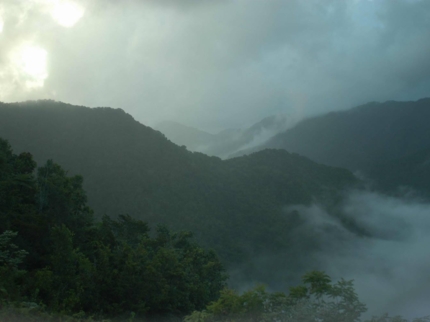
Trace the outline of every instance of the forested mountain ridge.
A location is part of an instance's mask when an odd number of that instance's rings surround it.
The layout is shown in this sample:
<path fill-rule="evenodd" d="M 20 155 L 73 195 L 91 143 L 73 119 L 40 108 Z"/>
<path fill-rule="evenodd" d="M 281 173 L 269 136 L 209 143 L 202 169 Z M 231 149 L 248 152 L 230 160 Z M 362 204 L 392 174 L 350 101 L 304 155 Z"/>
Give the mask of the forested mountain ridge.
<path fill-rule="evenodd" d="M 343 167 L 353 170 L 367 170 L 378 164 L 404 157 L 430 147 L 430 128 L 427 123 L 430 118 L 430 98 L 426 98 L 413 102 L 404 102 L 388 101 L 384 103 L 369 103 L 349 110 L 330 113 L 303 120 L 294 127 L 277 135 L 253 151 L 266 148 L 280 148 L 306 156 L 317 162 L 329 165 Z"/>
<path fill-rule="evenodd" d="M 263 151 L 254 155 L 225 161 L 199 153 L 193 153 L 168 141 L 161 133 L 143 125 L 121 110 L 106 108 L 85 108 L 52 101 L 39 101 L 13 104 L 0 104 L 0 136 L 10 141 L 16 153 L 29 150 L 39 164 L 51 158 L 72 174 L 82 174 L 85 179 L 84 188 L 88 192 L 89 204 L 95 211 L 95 216 L 125 214 L 147 221 L 151 224 L 164 223 L 174 229 L 184 229 L 192 231 L 200 243 L 216 250 L 225 263 L 232 265 L 244 262 L 257 254 L 284 249 L 292 243 L 288 231 L 294 230 L 294 220 L 285 215 L 284 207 L 293 204 L 309 204 L 314 201 L 329 203 L 337 199 L 342 190 L 357 184 L 357 180 L 349 171 L 317 164 L 303 157 L 283 151 Z"/>
<path fill-rule="evenodd" d="M 383 103 L 370 103 L 344 111 L 334 112 L 300 121 L 295 127 L 275 136 L 262 145 L 253 149 L 239 151 L 236 156 L 254 152 L 269 148 L 284 149 L 288 151 L 298 153 L 322 164 L 346 168 L 352 171 L 358 171 L 368 179 L 376 189 L 380 189 L 385 192 L 394 193 L 411 188 L 424 198 L 430 198 L 430 189 L 427 178 L 430 178 L 428 167 L 425 164 L 427 152 L 430 148 L 430 128 L 427 123 L 430 118 L 430 98 L 426 98 L 413 102 L 402 102 L 390 101 Z"/>

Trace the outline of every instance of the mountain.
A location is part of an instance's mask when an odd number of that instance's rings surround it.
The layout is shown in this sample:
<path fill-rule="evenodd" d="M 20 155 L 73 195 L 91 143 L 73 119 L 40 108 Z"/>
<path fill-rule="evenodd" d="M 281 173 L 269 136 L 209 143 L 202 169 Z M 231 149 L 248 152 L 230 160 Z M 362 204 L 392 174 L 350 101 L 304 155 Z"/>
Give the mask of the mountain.
<path fill-rule="evenodd" d="M 211 134 L 192 127 L 180 124 L 176 122 L 163 122 L 154 127 L 167 136 L 167 138 L 176 144 L 185 146 L 192 151 L 198 151 L 212 156 L 216 156 L 224 158 L 237 151 L 260 145 L 276 134 L 281 132 L 293 124 L 293 119 L 284 115 L 276 115 L 267 117 L 248 128 L 244 129 L 227 129 L 215 134 Z"/>
<path fill-rule="evenodd" d="M 430 199 L 430 148 L 421 150 L 408 156 L 375 165 L 369 172 L 369 174 L 378 184 L 380 188 L 389 192 L 396 192 L 400 186 L 400 188 L 411 187 L 421 194 L 423 196 Z M 404 193 L 404 189 L 400 189 L 400 193 Z"/>
<path fill-rule="evenodd" d="M 252 151 L 261 150 L 265 148 L 273 148 L 284 149 L 308 157 L 314 161 L 328 165 L 343 167 L 353 170 L 367 170 L 378 164 L 401 158 L 411 154 L 430 147 L 430 127 L 427 122 L 430 118 L 430 99 L 426 98 L 413 102 L 402 102 L 390 101 L 383 103 L 370 103 L 346 111 L 334 112 L 303 120 L 293 127 L 275 136 L 262 145 Z"/>
<path fill-rule="evenodd" d="M 430 198 L 430 192 L 428 169 L 426 165 L 427 152 L 430 148 L 430 127 L 427 122 L 430 118 L 430 98 L 425 98 L 414 102 L 402 102 L 390 101 L 383 103 L 369 103 L 346 111 L 334 112 L 303 120 L 292 128 L 280 133 L 256 148 L 240 151 L 232 156 L 242 155 L 269 148 L 284 149 L 307 157 L 316 162 L 332 166 L 343 167 L 353 171 L 359 171 L 371 180 L 377 188 L 386 192 L 395 193 L 399 187 L 408 187 L 418 191 L 422 195 Z"/>
<path fill-rule="evenodd" d="M 102 108 L 89 108 L 51 101 L 36 101 L 22 103 L 0 104 L 0 137 L 8 140 L 14 148 L 15 153 L 29 150 L 40 165 L 51 158 L 72 174 L 81 174 L 84 178 L 84 187 L 87 192 L 90 206 L 95 210 L 96 216 L 126 214 L 147 221 L 150 225 L 165 224 L 174 230 L 183 229 L 192 231 L 202 245 L 213 248 L 230 268 L 236 265 L 246 266 L 250 276 L 258 280 L 259 269 L 246 264 L 256 256 L 284 251 L 293 247 L 311 248 L 319 245 L 298 242 L 299 236 L 290 234 L 301 221 L 298 213 L 288 215 L 285 206 L 299 204 L 308 205 L 315 201 L 321 204 L 334 204 L 344 189 L 357 184 L 357 179 L 347 170 L 321 165 L 301 156 L 280 150 L 267 150 L 251 155 L 224 161 L 218 158 L 187 150 L 171 142 L 161 133 L 141 124 L 120 109 Z M 299 265 L 300 259 L 291 262 L 284 258 L 290 266 Z"/>
<path fill-rule="evenodd" d="M 170 140 L 174 143 L 181 146 L 184 145 L 191 151 L 199 151 L 203 149 L 217 140 L 217 136 L 201 130 L 175 122 L 171 121 L 165 121 L 156 125 L 155 129 L 161 132 Z"/>

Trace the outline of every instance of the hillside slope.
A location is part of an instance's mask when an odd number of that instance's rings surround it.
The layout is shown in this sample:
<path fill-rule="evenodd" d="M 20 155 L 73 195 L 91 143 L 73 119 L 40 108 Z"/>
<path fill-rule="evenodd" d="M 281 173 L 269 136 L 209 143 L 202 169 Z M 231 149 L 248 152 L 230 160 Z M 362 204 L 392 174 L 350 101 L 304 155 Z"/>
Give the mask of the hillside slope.
<path fill-rule="evenodd" d="M 405 192 L 398 188 L 411 187 L 423 197 L 430 199 L 430 148 L 428 149 L 424 149 L 407 156 L 387 162 L 375 165 L 369 172 L 370 176 L 375 179 L 380 188 L 389 192 Z"/>
<path fill-rule="evenodd" d="M 361 169 L 367 169 L 377 163 L 383 162 L 402 157 L 430 146 L 430 127 L 428 123 L 430 116 L 430 99 L 426 98 L 415 102 L 397 102 L 391 101 L 383 103 L 370 103 L 347 111 L 335 112 L 305 120 L 293 128 L 274 137 L 265 144 L 264 148 L 280 148 L 306 156 L 315 161 L 330 165 L 344 167 L 352 170 Z"/>
<path fill-rule="evenodd" d="M 430 99 L 426 98 L 413 102 L 400 102 L 390 101 L 383 103 L 371 103 L 345 111 L 328 113 L 324 115 L 304 120 L 292 128 L 274 137 L 258 148 L 258 150 L 266 148 L 279 148 L 308 157 L 317 162 L 333 166 L 345 167 L 351 170 L 367 170 L 377 164 L 400 158 L 430 147 L 430 127 L 427 122 L 430 118 Z"/>
<path fill-rule="evenodd" d="M 154 128 L 155 129 L 161 132 L 171 141 L 176 144 L 181 146 L 184 145 L 191 151 L 198 151 L 205 148 L 210 145 L 217 140 L 217 136 L 213 134 L 188 126 L 176 122 L 170 121 L 165 121 L 156 125 Z"/>
<path fill-rule="evenodd" d="M 39 165 L 52 158 L 72 174 L 81 174 L 84 178 L 84 187 L 88 194 L 90 206 L 95 210 L 96 216 L 126 214 L 147 221 L 152 225 L 163 223 L 174 229 L 191 230 L 202 244 L 215 249 L 229 266 L 242 263 L 259 254 L 285 249 L 292 243 L 288 232 L 294 229 L 297 219 L 285 214 L 284 207 L 293 204 L 309 204 L 317 199 L 320 203 L 329 203 L 336 199 L 344 188 L 356 184 L 356 179 L 349 171 L 317 164 L 306 158 L 280 150 L 267 150 L 248 156 L 225 161 L 199 153 L 193 153 L 170 142 L 161 133 L 143 125 L 120 109 L 79 107 L 51 101 L 40 101 L 0 105 L 0 136 L 10 141 L 16 153 L 30 151 Z"/>

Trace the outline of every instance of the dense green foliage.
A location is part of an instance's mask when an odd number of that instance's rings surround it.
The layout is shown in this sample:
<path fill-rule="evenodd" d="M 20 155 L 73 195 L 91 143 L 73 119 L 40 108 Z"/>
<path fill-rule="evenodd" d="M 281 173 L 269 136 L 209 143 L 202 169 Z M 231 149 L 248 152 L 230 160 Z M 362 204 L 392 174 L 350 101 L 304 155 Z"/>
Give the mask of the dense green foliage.
<path fill-rule="evenodd" d="M 362 321 L 361 316 L 367 310 L 366 305 L 359 300 L 354 288 L 353 281 L 341 280 L 333 284 L 330 277 L 323 272 L 317 271 L 312 271 L 305 274 L 302 278 L 302 284 L 291 288 L 287 294 L 282 292 L 268 292 L 265 287 L 261 285 L 241 294 L 229 289 L 224 289 L 218 300 L 211 303 L 203 311 L 195 311 L 185 318 L 184 322 L 316 322 L 357 322 Z M 386 314 L 381 316 L 376 316 L 364 322 L 409 322 L 400 316 L 391 317 Z M 416 322 L 423 322 L 430 321 L 430 316 L 412 320 Z"/>
<path fill-rule="evenodd" d="M 286 206 L 300 204 L 308 205 L 315 201 L 321 204 L 329 204 L 336 201 L 341 191 L 358 182 L 349 171 L 317 164 L 304 157 L 284 151 L 267 150 L 253 155 L 225 161 L 199 153 L 193 153 L 168 141 L 161 133 L 141 124 L 119 109 L 101 108 L 91 109 L 50 101 L 40 101 L 14 104 L 0 104 L 0 135 L 9 140 L 18 152 L 31 151 L 38 163 L 43 163 L 52 158 L 73 174 L 82 174 L 85 178 L 84 186 L 88 194 L 89 205 L 94 209 L 96 218 L 100 218 L 104 215 L 114 216 L 120 213 L 127 213 L 152 225 L 167 224 L 173 229 L 192 231 L 199 243 L 206 247 L 213 248 L 227 266 L 247 270 L 246 277 L 266 282 L 270 279 L 263 276 L 265 269 L 253 267 L 250 262 L 255 258 L 285 251 L 298 244 L 291 233 L 301 222 L 297 215 L 289 215 L 285 210 Z M 300 263 L 286 260 L 280 266 L 290 271 Z"/>
<path fill-rule="evenodd" d="M 79 176 L 69 176 L 61 167 L 50 160 L 36 172 L 36 164 L 29 153 L 15 155 L 6 141 L 0 140 L 0 303 L 31 302 L 55 312 L 74 314 L 80 312 L 84 315 L 119 316 L 133 313 L 143 316 L 183 315 L 203 307 L 217 298 L 226 281 L 223 267 L 215 254 L 204 250 L 191 241 L 191 233 L 172 233 L 165 227 L 159 226 L 153 234 L 146 223 L 123 214 L 116 219 L 105 217 L 99 222 L 93 221 L 92 210 L 86 205 L 86 195 L 82 187 L 83 179 Z"/>
<path fill-rule="evenodd" d="M 312 271 L 303 276 L 303 284 L 290 289 L 289 295 L 282 292 L 271 293 L 266 291 L 265 286 L 259 286 L 240 295 L 232 290 L 224 290 L 221 294 L 219 300 L 208 305 L 205 311 L 195 312 L 186 318 L 186 322 L 244 321 L 267 322 L 272 321 L 287 322 L 304 321 L 339 322 L 356 322 L 366 309 L 365 305 L 359 301 L 351 281 L 342 280 L 336 283 L 332 283 L 330 278 L 324 272 Z"/>

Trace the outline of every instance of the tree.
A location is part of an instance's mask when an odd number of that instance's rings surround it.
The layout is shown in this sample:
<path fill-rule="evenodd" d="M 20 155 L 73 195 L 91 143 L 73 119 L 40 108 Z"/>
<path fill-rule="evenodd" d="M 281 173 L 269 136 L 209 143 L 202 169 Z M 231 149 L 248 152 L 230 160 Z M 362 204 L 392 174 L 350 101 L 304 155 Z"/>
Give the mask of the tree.
<path fill-rule="evenodd" d="M 39 212 L 47 214 L 50 226 L 61 225 L 63 224 L 77 234 L 83 233 L 85 228 L 91 226 L 93 222 L 93 212 L 87 205 L 87 196 L 82 186 L 83 182 L 82 176 L 77 175 L 68 177 L 66 171 L 59 165 L 49 159 L 44 166 L 38 169 L 37 180 L 39 188 L 38 196 Z"/>
<path fill-rule="evenodd" d="M 84 295 L 92 285 L 92 279 L 94 275 L 94 270 L 93 266 L 87 257 L 74 246 L 73 238 L 73 234 L 64 224 L 60 226 L 56 226 L 51 229 L 51 239 L 53 246 L 49 259 L 48 266 L 35 272 L 35 285 L 39 291 L 39 297 L 54 310 L 62 312 L 73 313 L 82 311 L 84 303 Z"/>
<path fill-rule="evenodd" d="M 351 322 L 358 321 L 361 314 L 366 311 L 365 305 L 359 301 L 354 289 L 352 281 L 341 280 L 333 285 L 330 277 L 323 272 L 313 271 L 303 275 L 303 284 L 296 287 L 291 288 L 289 294 L 267 292 L 263 286 L 259 286 L 240 295 L 231 290 L 224 290 L 219 299 L 208 306 L 201 312 L 195 312 L 186 318 L 186 322 L 211 321 L 267 321 L 290 322 L 296 321 L 307 322 L 342 322 L 346 321 Z"/>
<path fill-rule="evenodd" d="M 164 226 L 158 227 L 154 238 L 150 236 L 148 227 L 145 223 L 124 215 L 115 220 L 105 217 L 96 232 L 97 236 L 94 240 L 93 249 L 89 258 L 94 263 L 96 270 L 94 279 L 99 288 L 91 303 L 102 308 L 110 310 L 111 314 L 128 311 L 132 311 L 142 315 L 160 315 L 171 314 L 180 316 L 205 307 L 209 302 L 218 298 L 220 290 L 225 286 L 226 275 L 220 261 L 213 252 L 206 251 L 190 240 L 192 235 L 184 232 L 178 233 L 172 233 Z"/>
<path fill-rule="evenodd" d="M 20 289 L 16 282 L 16 280 L 22 277 L 25 273 L 25 271 L 19 269 L 19 265 L 21 264 L 28 253 L 11 242 L 12 239 L 17 236 L 17 232 L 5 231 L 0 236 L 0 301 L 5 300 L 15 300 L 19 298 L 20 294 Z"/>

